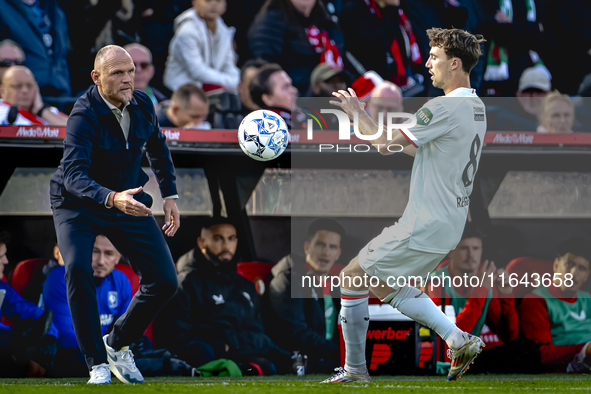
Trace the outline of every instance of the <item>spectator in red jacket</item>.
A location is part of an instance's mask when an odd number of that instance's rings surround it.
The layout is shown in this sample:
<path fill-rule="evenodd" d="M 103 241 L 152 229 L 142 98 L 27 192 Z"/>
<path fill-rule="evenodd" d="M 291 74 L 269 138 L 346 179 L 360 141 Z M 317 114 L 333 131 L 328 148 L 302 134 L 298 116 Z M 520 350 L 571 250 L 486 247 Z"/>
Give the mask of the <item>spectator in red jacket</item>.
<path fill-rule="evenodd" d="M 432 275 L 441 277 L 452 277 L 451 287 L 447 278 L 440 281 L 431 281 L 432 286 L 428 285 L 426 289 L 429 295 L 437 305 L 445 304 L 454 306 L 456 314 L 456 325 L 462 330 L 481 337 L 486 344 L 483 354 L 475 367 L 478 371 L 497 372 L 510 372 L 509 362 L 498 362 L 505 359 L 508 353 L 507 343 L 515 340 L 518 336 L 519 330 L 518 319 L 511 287 L 507 285 L 508 276 L 503 268 L 497 269 L 494 262 L 486 260 L 482 263 L 483 247 L 483 236 L 473 224 L 467 223 L 461 240 L 455 249 L 449 253 L 450 261 L 449 265 L 436 271 Z M 484 276 L 483 286 L 478 287 L 470 287 L 470 278 L 476 276 L 480 279 Z M 460 279 L 452 280 L 456 277 L 462 278 L 462 286 L 453 286 Z M 505 275 L 505 287 L 501 281 L 501 274 Z M 468 277 L 468 283 L 463 279 Z"/>
<path fill-rule="evenodd" d="M 546 371 L 591 372 L 591 294 L 580 290 L 584 283 L 588 280 L 590 272 L 591 242 L 577 237 L 568 240 L 560 244 L 558 249 L 559 255 L 554 261 L 553 268 L 553 283 L 548 287 L 541 286 L 524 298 L 519 307 L 519 316 L 521 329 L 526 337 L 536 342 L 540 350 L 542 364 Z"/>

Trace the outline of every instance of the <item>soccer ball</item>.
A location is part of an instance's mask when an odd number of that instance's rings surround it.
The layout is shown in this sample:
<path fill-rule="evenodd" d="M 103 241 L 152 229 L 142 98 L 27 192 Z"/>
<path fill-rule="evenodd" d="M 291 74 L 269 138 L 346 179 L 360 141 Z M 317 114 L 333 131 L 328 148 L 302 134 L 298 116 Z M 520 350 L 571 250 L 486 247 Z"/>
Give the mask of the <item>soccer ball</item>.
<path fill-rule="evenodd" d="M 285 122 L 282 117 L 273 112 L 266 110 L 257 110 L 247 115 L 242 121 L 238 129 L 238 138 L 239 144 L 244 153 L 255 160 L 262 161 L 268 161 L 274 159 L 283 153 L 287 146 L 289 133 Z"/>

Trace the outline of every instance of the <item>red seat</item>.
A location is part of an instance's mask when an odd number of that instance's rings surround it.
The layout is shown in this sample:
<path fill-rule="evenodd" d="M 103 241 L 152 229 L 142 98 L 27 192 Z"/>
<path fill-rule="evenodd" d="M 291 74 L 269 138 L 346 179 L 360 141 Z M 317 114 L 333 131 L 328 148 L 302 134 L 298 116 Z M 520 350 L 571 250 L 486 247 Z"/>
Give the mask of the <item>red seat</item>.
<path fill-rule="evenodd" d="M 117 264 L 114 268 L 126 275 L 130 282 L 132 290 L 132 297 L 139 290 L 140 284 L 140 279 L 138 275 L 134 272 L 131 266 L 123 264 Z M 150 323 L 144 334 L 148 337 L 154 346 L 155 346 L 153 334 L 153 323 Z"/>
<path fill-rule="evenodd" d="M 16 266 L 12 274 L 10 283 L 11 287 L 17 291 L 21 295 L 23 295 L 25 290 L 31 279 L 36 273 L 40 272 L 43 268 L 49 261 L 48 259 L 41 259 L 36 258 L 20 261 Z"/>
<path fill-rule="evenodd" d="M 266 289 L 267 278 L 270 272 L 274 265 L 266 263 L 258 262 L 241 262 L 237 264 L 237 273 L 241 276 L 245 278 L 254 283 L 257 291 L 259 295 L 263 295 Z"/>
<path fill-rule="evenodd" d="M 135 294 L 138 290 L 140 285 L 140 281 L 139 277 L 133 270 L 131 266 L 123 264 L 116 264 L 115 269 L 125 274 L 129 280 L 132 288 L 132 295 L 136 295 Z"/>
<path fill-rule="evenodd" d="M 552 276 L 553 272 L 553 261 L 539 259 L 528 257 L 521 257 L 513 259 L 507 266 L 506 269 L 509 275 L 516 274 L 516 278 L 518 282 L 522 282 L 521 281 L 525 274 L 527 279 L 530 282 L 528 287 L 527 285 L 519 283 L 513 289 L 513 294 L 515 298 L 522 298 L 526 295 L 536 289 L 531 285 L 533 273 L 538 273 L 540 276 L 539 280 L 542 281 L 542 275 L 548 273 Z"/>

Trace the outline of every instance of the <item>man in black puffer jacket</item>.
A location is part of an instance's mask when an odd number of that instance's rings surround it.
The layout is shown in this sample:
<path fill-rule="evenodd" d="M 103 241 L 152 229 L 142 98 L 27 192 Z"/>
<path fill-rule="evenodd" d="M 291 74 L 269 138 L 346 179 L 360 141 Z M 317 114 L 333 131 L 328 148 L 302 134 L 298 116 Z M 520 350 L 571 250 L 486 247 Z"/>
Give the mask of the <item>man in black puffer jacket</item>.
<path fill-rule="evenodd" d="M 236 273 L 236 252 L 238 241 L 235 228 L 227 218 L 213 219 L 202 228 L 200 236 L 197 240 L 198 247 L 193 249 L 181 257 L 177 263 L 179 288 L 175 296 L 161 313 L 154 327 L 155 341 L 159 346 L 163 346 L 191 365 L 199 366 L 214 359 L 226 358 L 235 361 L 245 374 L 275 374 L 289 367 L 291 361 L 288 353 L 281 351 L 265 333 L 260 313 L 260 300 L 254 284 Z"/>

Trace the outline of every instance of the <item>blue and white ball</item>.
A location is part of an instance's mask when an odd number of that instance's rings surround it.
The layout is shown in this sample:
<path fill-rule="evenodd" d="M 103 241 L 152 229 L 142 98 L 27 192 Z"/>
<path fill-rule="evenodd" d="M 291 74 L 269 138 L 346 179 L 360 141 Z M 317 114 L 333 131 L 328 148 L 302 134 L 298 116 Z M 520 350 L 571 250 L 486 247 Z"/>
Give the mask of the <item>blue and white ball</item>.
<path fill-rule="evenodd" d="M 288 138 L 289 134 L 287 126 L 282 117 L 275 113 L 267 110 L 256 110 L 245 117 L 239 126 L 238 131 L 238 137 L 239 145 L 246 155 L 258 161 L 268 161 L 276 158 L 284 152 L 288 144 Z"/>

